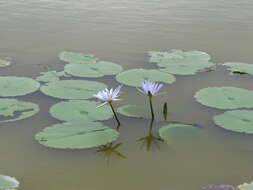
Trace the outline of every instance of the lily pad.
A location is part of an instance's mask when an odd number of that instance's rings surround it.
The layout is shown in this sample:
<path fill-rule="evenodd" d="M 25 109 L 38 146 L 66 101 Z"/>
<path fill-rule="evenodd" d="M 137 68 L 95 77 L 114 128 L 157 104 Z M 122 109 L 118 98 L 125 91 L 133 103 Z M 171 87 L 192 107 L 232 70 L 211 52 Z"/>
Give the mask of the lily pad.
<path fill-rule="evenodd" d="M 0 77 L 0 96 L 3 97 L 9 97 L 20 96 L 35 92 L 36 91 L 39 89 L 40 85 L 38 82 L 30 78 L 23 77 L 7 76 L 5 77 Z"/>
<path fill-rule="evenodd" d="M 119 73 L 123 70 L 121 66 L 117 64 L 109 62 L 101 61 L 99 61 L 99 62 L 91 64 L 76 64 L 74 63 L 65 65 L 65 69 L 64 67 L 65 72 L 71 75 L 79 77 L 89 77 L 91 78 L 102 77 L 106 75 L 114 75 Z"/>
<path fill-rule="evenodd" d="M 95 93 L 106 88 L 106 86 L 104 83 L 92 81 L 80 80 L 62 80 L 58 81 L 47 83 L 40 88 L 41 92 L 42 92 L 47 95 L 50 96 L 57 98 L 66 99 L 87 99 L 92 98 Z"/>
<path fill-rule="evenodd" d="M 16 190 L 19 186 L 19 181 L 18 181 L 13 177 L 2 175 L 0 175 L 0 190 Z"/>
<path fill-rule="evenodd" d="M 36 134 L 35 139 L 41 144 L 48 147 L 66 149 L 75 149 L 90 148 L 100 146 L 114 141 L 119 137 L 119 133 L 115 130 L 103 125 L 102 123 L 98 122 L 82 121 L 84 122 L 71 122 L 53 125 L 44 129 L 40 132 Z"/>
<path fill-rule="evenodd" d="M 95 55 L 91 54 L 73 53 L 75 52 L 73 52 L 64 51 L 59 54 L 59 56 L 60 60 L 71 63 L 79 63 L 77 64 L 86 63 L 95 63 L 96 61 Z"/>
<path fill-rule="evenodd" d="M 132 69 L 123 72 L 117 75 L 116 78 L 117 81 L 126 85 L 137 87 L 139 87 L 143 81 L 158 82 L 171 84 L 172 83 L 176 80 L 174 76 L 170 74 L 153 69 L 149 70 L 145 69 Z"/>
<path fill-rule="evenodd" d="M 117 113 L 118 112 L 123 115 L 128 117 L 145 118 L 150 118 L 150 113 L 147 113 L 147 109 L 143 106 L 133 105 L 125 105 L 120 107 L 117 109 Z"/>
<path fill-rule="evenodd" d="M 60 77 L 69 77 L 71 76 L 67 74 L 63 71 L 59 72 L 55 71 L 50 71 L 46 72 L 41 72 L 41 76 L 39 76 L 35 79 L 38 81 L 43 82 L 52 82 L 60 80 Z"/>
<path fill-rule="evenodd" d="M 204 105 L 215 108 L 222 109 L 229 109 L 248 108 L 253 108 L 253 91 L 252 91 L 245 89 L 234 87 L 209 87 L 199 90 L 194 96 L 198 102 Z"/>
<path fill-rule="evenodd" d="M 172 142 L 176 140 L 184 141 L 188 140 L 189 141 L 199 139 L 203 137 L 203 133 L 202 132 L 199 128 L 192 125 L 180 124 L 171 124 L 164 126 L 159 129 L 159 134 L 162 139 L 167 142 Z"/>
<path fill-rule="evenodd" d="M 226 69 L 232 72 L 230 74 L 238 73 L 239 74 L 248 74 L 253 75 L 253 65 L 251 64 L 244 63 L 234 62 L 226 62 L 228 63 L 224 63 L 223 65 L 229 68 Z"/>
<path fill-rule="evenodd" d="M 30 117 L 34 115 L 39 112 L 39 106 L 36 104 L 29 102 L 20 101 L 15 99 L 0 99 L 0 116 L 9 117 L 11 118 L 4 120 L 0 120 L 0 123 L 2 123 L 20 120 Z"/>
<path fill-rule="evenodd" d="M 249 110 L 237 110 L 233 111 L 229 111 L 225 112 L 222 114 L 214 116 L 214 120 L 215 124 L 225 129 L 230 130 L 236 132 L 251 134 L 253 134 L 253 111 Z"/>
<path fill-rule="evenodd" d="M 171 73 L 169 74 L 184 75 L 192 75 L 199 71 L 206 69 L 215 65 L 216 64 L 214 64 L 210 62 L 209 63 L 210 57 L 207 53 L 199 51 L 190 51 L 184 52 L 180 50 L 174 50 L 176 51 L 168 52 L 157 52 L 153 51 L 149 52 L 150 58 L 150 62 L 153 63 L 157 63 L 159 67 L 161 67 L 165 69 L 160 69 L 164 72 Z"/>
<path fill-rule="evenodd" d="M 11 62 L 0 58 L 0 67 L 6 67 L 11 65 Z"/>
<path fill-rule="evenodd" d="M 249 183 L 244 183 L 238 186 L 238 189 L 241 190 L 253 190 L 253 182 Z"/>
<path fill-rule="evenodd" d="M 63 121 L 88 121 L 86 120 L 93 121 L 99 121 L 106 120 L 112 118 L 113 114 L 109 106 L 107 105 L 101 106 L 103 107 L 97 107 L 101 104 L 99 102 L 83 100 L 69 100 L 71 101 L 57 103 L 51 107 L 49 112 L 53 117 Z"/>

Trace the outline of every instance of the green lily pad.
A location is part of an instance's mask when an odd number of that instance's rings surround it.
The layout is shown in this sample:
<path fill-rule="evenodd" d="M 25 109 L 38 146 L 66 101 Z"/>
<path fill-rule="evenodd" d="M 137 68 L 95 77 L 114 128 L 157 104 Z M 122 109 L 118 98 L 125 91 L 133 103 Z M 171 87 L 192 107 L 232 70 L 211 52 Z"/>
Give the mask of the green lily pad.
<path fill-rule="evenodd" d="M 226 69 L 232 72 L 230 74 L 238 73 L 239 74 L 248 74 L 253 75 L 253 65 L 251 64 L 244 63 L 234 62 L 226 62 L 228 63 L 224 63 L 223 66 L 229 67 Z"/>
<path fill-rule="evenodd" d="M 85 63 L 95 63 L 96 61 L 95 55 L 91 54 L 90 54 L 75 53 L 73 52 L 64 51 L 59 54 L 59 56 L 60 60 L 71 63 L 76 63 L 80 64 Z"/>
<path fill-rule="evenodd" d="M 63 71 L 59 72 L 55 71 L 49 71 L 47 72 L 41 72 L 41 76 L 39 76 L 35 79 L 38 81 L 43 82 L 50 82 L 59 81 L 60 79 L 60 77 L 69 77 L 71 76 L 67 74 Z"/>
<path fill-rule="evenodd" d="M 58 81 L 47 83 L 40 88 L 41 92 L 42 92 L 47 95 L 50 96 L 57 98 L 66 99 L 87 99 L 92 98 L 94 94 L 106 88 L 106 86 L 104 83 L 92 81 L 80 80 L 62 80 Z"/>
<path fill-rule="evenodd" d="M 93 121 L 98 121 L 107 120 L 111 118 L 112 118 L 113 114 L 109 106 L 107 105 L 101 106 L 103 107 L 97 107 L 101 104 L 99 102 L 84 100 L 69 100 L 71 101 L 61 102 L 57 103 L 51 107 L 49 112 L 53 117 L 63 121 L 88 121 L 86 120 Z"/>
<path fill-rule="evenodd" d="M 238 189 L 241 190 L 253 190 L 253 182 L 249 183 L 244 183 L 238 186 Z"/>
<path fill-rule="evenodd" d="M 214 120 L 215 124 L 225 129 L 230 130 L 236 132 L 251 134 L 253 134 L 253 111 L 249 110 L 236 110 L 234 111 L 227 111 L 222 114 L 214 116 Z"/>
<path fill-rule="evenodd" d="M 10 119 L 2 120 L 0 120 L 0 123 L 2 123 L 20 120 L 30 117 L 34 115 L 39 112 L 39 106 L 36 104 L 29 102 L 20 101 L 15 99 L 0 99 L 0 116 L 8 117 L 12 117 Z"/>
<path fill-rule="evenodd" d="M 5 77 L 0 77 L 0 96 L 3 97 L 9 97 L 20 96 L 35 92 L 36 91 L 39 89 L 40 85 L 38 82 L 30 78 L 23 77 L 7 76 Z"/>
<path fill-rule="evenodd" d="M 172 83 L 176 80 L 174 76 L 170 74 L 153 69 L 149 70 L 145 69 L 132 69 L 123 72 L 117 75 L 116 78 L 117 81 L 126 85 L 137 87 L 139 87 L 143 81 L 158 82 L 171 84 Z"/>
<path fill-rule="evenodd" d="M 19 181 L 13 177 L 2 175 L 0 175 L 0 190 L 16 190 L 19 186 Z"/>
<path fill-rule="evenodd" d="M 117 64 L 109 62 L 101 61 L 99 61 L 99 62 L 91 64 L 76 64 L 74 63 L 65 65 L 65 69 L 64 67 L 65 72 L 71 75 L 79 77 L 89 77 L 91 78 L 102 77 L 106 75 L 114 75 L 119 73 L 123 70 L 121 66 Z"/>
<path fill-rule="evenodd" d="M 209 63 L 210 57 L 207 53 L 199 51 L 192 51 L 184 52 L 180 50 L 175 50 L 177 51 L 169 52 L 157 52 L 153 51 L 149 52 L 150 58 L 150 62 L 153 63 L 157 63 L 159 67 L 162 67 L 161 71 L 166 72 L 171 74 L 182 75 L 192 75 L 199 71 L 209 68 L 216 65 L 210 62 Z"/>
<path fill-rule="evenodd" d="M 6 67 L 11 65 L 11 62 L 3 59 L 0 59 L 0 67 Z"/>
<path fill-rule="evenodd" d="M 133 105 L 126 105 L 119 107 L 117 110 L 117 112 L 123 115 L 128 117 L 143 118 L 151 118 L 150 115 L 150 110 L 148 114 L 147 112 L 147 109 L 143 106 Z"/>
<path fill-rule="evenodd" d="M 48 147 L 66 149 L 75 149 L 90 148 L 100 146 L 114 141 L 119 137 L 119 133 L 115 130 L 103 125 L 102 123 L 98 122 L 83 121 L 83 122 L 71 122 L 53 125 L 45 128 L 40 132 L 36 134 L 35 139 L 41 144 Z"/>
<path fill-rule="evenodd" d="M 248 108 L 253 108 L 253 91 L 252 91 L 245 89 L 234 87 L 209 87 L 199 90 L 194 96 L 198 102 L 204 105 L 215 108 L 222 109 L 229 109 Z"/>
<path fill-rule="evenodd" d="M 180 124 L 171 124 L 164 126 L 159 129 L 159 134 L 162 139 L 167 142 L 180 141 L 189 141 L 203 138 L 203 134 L 201 130 L 199 128 L 192 125 Z"/>

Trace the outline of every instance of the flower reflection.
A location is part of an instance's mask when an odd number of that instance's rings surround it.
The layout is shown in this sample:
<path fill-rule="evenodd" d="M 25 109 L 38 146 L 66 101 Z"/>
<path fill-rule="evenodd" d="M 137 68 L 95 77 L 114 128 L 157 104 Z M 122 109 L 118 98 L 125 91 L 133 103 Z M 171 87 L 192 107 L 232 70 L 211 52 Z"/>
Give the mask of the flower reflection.
<path fill-rule="evenodd" d="M 102 153 L 104 153 L 104 155 L 108 162 L 112 157 L 113 157 L 121 159 L 125 159 L 126 157 L 125 155 L 121 153 L 118 149 L 122 146 L 123 143 L 114 143 L 116 144 L 111 143 L 107 145 L 104 145 L 98 148 L 97 152 Z"/>

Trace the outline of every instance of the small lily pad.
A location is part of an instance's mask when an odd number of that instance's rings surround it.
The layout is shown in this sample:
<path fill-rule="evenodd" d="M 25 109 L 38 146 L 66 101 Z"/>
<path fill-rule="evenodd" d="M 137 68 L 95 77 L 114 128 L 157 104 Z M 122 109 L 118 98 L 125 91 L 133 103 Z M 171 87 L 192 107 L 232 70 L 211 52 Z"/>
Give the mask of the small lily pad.
<path fill-rule="evenodd" d="M 253 134 L 253 111 L 249 110 L 237 110 L 233 111 L 229 111 L 225 112 L 222 114 L 214 116 L 214 120 L 215 124 L 225 129 L 230 130 L 236 132 L 251 134 Z"/>
<path fill-rule="evenodd" d="M 244 183 L 238 186 L 238 189 L 241 190 L 253 190 L 253 182 L 249 183 Z"/>
<path fill-rule="evenodd" d="M 9 97 L 20 96 L 32 93 L 38 90 L 40 86 L 40 84 L 36 81 L 30 78 L 23 77 L 7 76 L 5 77 L 0 77 L 0 96 L 3 97 Z"/>
<path fill-rule="evenodd" d="M 84 122 L 71 122 L 53 125 L 45 128 L 40 132 L 36 134 L 35 139 L 41 144 L 48 147 L 66 149 L 75 149 L 90 148 L 100 146 L 114 141 L 119 137 L 119 133 L 115 130 L 103 125 L 102 123 L 98 122 L 82 121 Z"/>
<path fill-rule="evenodd" d="M 6 67 L 11 65 L 11 62 L 0 58 L 0 67 Z"/>
<path fill-rule="evenodd" d="M 253 108 L 253 91 L 252 91 L 245 89 L 234 87 L 209 87 L 199 90 L 194 96 L 198 102 L 206 106 L 207 106 L 220 109 L 229 109 L 248 108 Z"/>
<path fill-rule="evenodd" d="M 168 52 L 157 52 L 153 51 L 149 52 L 150 58 L 150 62 L 153 63 L 157 63 L 159 67 L 162 67 L 161 71 L 166 72 L 171 74 L 182 75 L 192 75 L 199 71 L 209 68 L 216 65 L 210 62 L 209 61 L 211 57 L 207 54 L 207 53 L 199 51 L 190 51 L 184 52 L 180 50 L 174 50 L 176 51 Z"/>
<path fill-rule="evenodd" d="M 117 64 L 109 62 L 102 61 L 98 61 L 100 62 L 89 64 L 76 64 L 74 63 L 65 65 L 65 69 L 64 67 L 65 72 L 71 75 L 79 77 L 88 77 L 93 78 L 102 77 L 106 75 L 114 75 L 119 73 L 123 70 L 121 66 Z"/>
<path fill-rule="evenodd" d="M 67 99 L 87 99 L 92 98 L 95 93 L 106 88 L 106 86 L 104 83 L 92 81 L 80 80 L 59 80 L 61 81 L 56 81 L 48 83 L 42 86 L 40 90 L 45 94 L 56 98 Z"/>
<path fill-rule="evenodd" d="M 239 74 L 248 74 L 253 75 L 253 65 L 251 64 L 244 63 L 234 62 L 226 62 L 228 63 L 224 63 L 223 66 L 229 67 L 226 69 L 232 72 L 230 74 L 238 73 Z"/>
<path fill-rule="evenodd" d="M 95 55 L 91 54 L 85 54 L 72 52 L 64 51 L 59 54 L 59 56 L 60 60 L 71 63 L 76 63 L 80 64 L 87 63 L 95 63 L 96 61 Z"/>
<path fill-rule="evenodd" d="M 16 190 L 19 186 L 19 182 L 16 178 L 8 176 L 2 175 L 0 175 L 0 190 Z"/>
<path fill-rule="evenodd" d="M 67 74 L 63 71 L 59 72 L 55 71 L 49 71 L 47 72 L 41 72 L 41 76 L 39 76 L 35 79 L 38 81 L 43 82 L 50 82 L 59 81 L 60 79 L 60 77 L 69 77 L 71 76 Z"/>
<path fill-rule="evenodd" d="M 9 117 L 11 118 L 4 120 L 0 120 L 0 123 L 2 123 L 20 120 L 30 117 L 34 115 L 39 112 L 39 106 L 36 104 L 29 102 L 20 101 L 15 99 L 0 99 L 0 116 Z"/>
<path fill-rule="evenodd" d="M 57 103 L 51 107 L 49 112 L 53 117 L 63 121 L 88 121 L 86 120 L 93 121 L 99 121 L 106 120 L 112 118 L 113 114 L 109 106 L 107 105 L 101 106 L 103 107 L 97 107 L 101 104 L 99 102 L 83 100 L 69 100 L 71 101 L 61 102 Z"/>
<path fill-rule="evenodd" d="M 156 82 L 166 83 L 170 84 L 174 82 L 176 80 L 174 76 L 170 74 L 153 69 L 148 70 L 146 69 L 132 69 L 123 72 L 117 75 L 116 78 L 117 81 L 126 85 L 137 87 L 139 87 L 143 81 Z"/>

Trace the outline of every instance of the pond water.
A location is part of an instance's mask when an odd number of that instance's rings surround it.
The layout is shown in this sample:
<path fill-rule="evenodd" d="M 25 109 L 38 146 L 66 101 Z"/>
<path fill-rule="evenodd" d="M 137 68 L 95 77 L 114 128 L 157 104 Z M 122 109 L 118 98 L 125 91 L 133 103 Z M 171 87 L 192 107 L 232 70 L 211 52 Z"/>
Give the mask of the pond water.
<path fill-rule="evenodd" d="M 162 104 L 167 100 L 169 113 L 169 120 L 187 123 L 197 123 L 210 137 L 203 141 L 179 142 L 168 144 L 159 142 L 159 150 L 155 145 L 150 152 L 137 140 L 148 134 L 149 120 L 133 119 L 120 116 L 122 124 L 120 131 L 121 135 L 116 143 L 123 143 L 118 150 L 127 158 L 123 159 L 114 154 L 108 158 L 94 149 L 82 150 L 62 150 L 46 148 L 34 140 L 34 135 L 45 127 L 58 122 L 48 114 L 49 107 L 60 100 L 46 96 L 38 92 L 18 98 L 39 104 L 41 110 L 38 114 L 30 118 L 16 122 L 1 124 L 0 133 L 0 174 L 15 176 L 21 183 L 21 190 L 31 189 L 36 190 L 67 190 L 72 189 L 107 190 L 127 190 L 131 189 L 160 190 L 195 190 L 212 183 L 220 183 L 236 185 L 253 180 L 253 137 L 224 130 L 214 125 L 211 117 L 224 111 L 202 106 L 194 100 L 193 96 L 199 89 L 211 86 L 234 86 L 253 90 L 252 76 L 244 75 L 230 75 L 223 67 L 219 67 L 213 72 L 204 72 L 189 76 L 176 76 L 176 82 L 163 88 L 167 93 L 155 98 L 155 109 L 162 109 Z M 131 1 L 127 0 L 68 0 L 0 0 L 0 7 L 0 57 L 10 56 L 14 61 L 13 65 L 0 70 L 1 76 L 9 75 L 24 76 L 35 78 L 39 73 L 48 70 L 63 70 L 64 64 L 56 57 L 61 51 L 66 50 L 96 54 L 100 59 L 114 62 L 122 65 L 124 69 L 150 67 L 148 63 L 148 50 L 165 51 L 172 49 L 195 50 L 205 51 L 211 55 L 213 63 L 221 63 L 227 61 L 234 61 L 252 63 L 253 59 L 252 55 L 253 5 L 252 0 L 239 1 L 235 0 L 152 0 L 148 1 L 140 0 Z M 134 88 L 124 87 L 123 101 L 117 102 L 116 106 L 127 104 L 146 104 L 147 100 L 137 93 Z M 113 77 L 97 79 L 115 88 L 117 84 Z M 153 132 L 157 136 L 157 129 L 165 123 L 155 122 Z M 106 122 L 112 129 L 115 125 L 114 119 Z"/>

